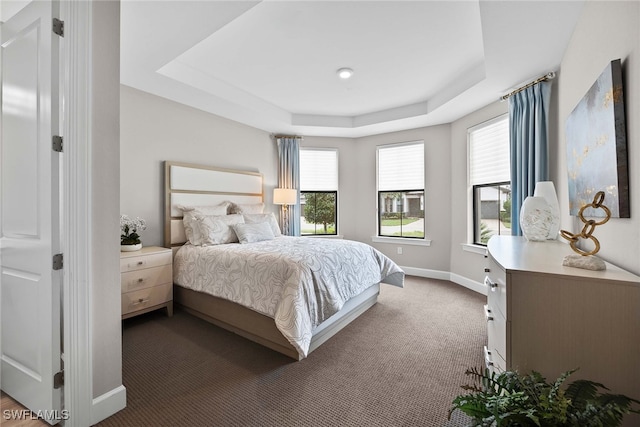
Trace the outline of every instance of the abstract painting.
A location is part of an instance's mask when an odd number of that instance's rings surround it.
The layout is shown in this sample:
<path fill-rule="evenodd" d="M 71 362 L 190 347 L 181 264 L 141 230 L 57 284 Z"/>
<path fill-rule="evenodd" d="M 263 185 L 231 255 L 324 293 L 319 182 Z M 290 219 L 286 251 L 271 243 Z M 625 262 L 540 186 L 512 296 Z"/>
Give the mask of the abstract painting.
<path fill-rule="evenodd" d="M 574 109 L 566 121 L 566 141 L 570 215 L 577 216 L 580 208 L 593 202 L 593 198 L 598 191 L 605 191 L 604 205 L 611 209 L 611 217 L 630 218 L 628 166 L 622 74 L 621 60 L 617 59 L 610 63 Z M 601 209 L 587 208 L 582 215 L 586 217 L 605 217 L 605 212 Z"/>

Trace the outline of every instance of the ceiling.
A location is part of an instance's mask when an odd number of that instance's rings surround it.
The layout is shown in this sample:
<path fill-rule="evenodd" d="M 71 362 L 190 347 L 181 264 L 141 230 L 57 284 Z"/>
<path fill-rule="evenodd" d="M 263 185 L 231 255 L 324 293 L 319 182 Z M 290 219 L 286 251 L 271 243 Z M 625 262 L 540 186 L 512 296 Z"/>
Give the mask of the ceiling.
<path fill-rule="evenodd" d="M 273 133 L 326 136 L 357 137 L 451 122 L 494 101 L 511 89 L 558 68 L 584 3 L 579 1 L 333 1 L 145 1 L 124 0 L 121 5 L 121 83 Z M 340 80 L 335 71 L 342 67 L 351 67 L 355 73 L 350 80 Z"/>

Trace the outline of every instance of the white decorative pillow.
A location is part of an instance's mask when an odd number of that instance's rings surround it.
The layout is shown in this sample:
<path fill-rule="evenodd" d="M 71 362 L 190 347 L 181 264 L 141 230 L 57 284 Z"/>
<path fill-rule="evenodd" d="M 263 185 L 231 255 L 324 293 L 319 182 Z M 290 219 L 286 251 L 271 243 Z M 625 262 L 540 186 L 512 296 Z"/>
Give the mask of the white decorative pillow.
<path fill-rule="evenodd" d="M 269 224 L 275 237 L 282 236 L 278 221 L 273 213 L 263 213 L 261 214 L 243 214 L 245 224 L 246 223 L 250 223 L 252 224 L 265 222 Z"/>
<path fill-rule="evenodd" d="M 265 207 L 264 203 L 244 204 L 230 203 L 229 213 L 246 214 L 259 214 L 264 212 L 264 207 Z"/>
<path fill-rule="evenodd" d="M 200 228 L 197 221 L 196 222 L 195 216 L 198 215 L 194 210 L 185 210 L 183 216 L 183 225 L 186 237 L 189 243 L 198 246 L 202 244 L 203 237 L 200 232 Z"/>
<path fill-rule="evenodd" d="M 228 213 L 228 209 L 230 205 L 230 202 L 223 202 L 217 205 L 203 206 L 191 206 L 177 205 L 177 208 L 181 209 L 184 213 L 189 212 L 193 212 L 198 213 L 204 215 L 225 215 Z"/>
<path fill-rule="evenodd" d="M 268 223 L 264 222 L 262 223 L 241 223 L 232 225 L 233 228 L 241 244 L 251 243 L 274 239 L 275 237 Z"/>
<path fill-rule="evenodd" d="M 222 245 L 226 243 L 238 243 L 238 237 L 232 227 L 236 224 L 244 223 L 244 218 L 240 215 L 206 215 L 194 214 L 192 223 L 195 235 L 199 236 L 200 240 L 196 243 L 190 242 L 201 246 Z"/>

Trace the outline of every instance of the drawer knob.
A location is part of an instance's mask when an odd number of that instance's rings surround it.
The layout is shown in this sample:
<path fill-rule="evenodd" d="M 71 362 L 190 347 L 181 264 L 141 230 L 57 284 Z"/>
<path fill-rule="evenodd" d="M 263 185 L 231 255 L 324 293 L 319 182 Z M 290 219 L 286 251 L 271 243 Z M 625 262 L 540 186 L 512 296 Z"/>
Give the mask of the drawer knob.
<path fill-rule="evenodd" d="M 489 305 L 484 305 L 485 317 L 487 321 L 493 321 L 494 319 L 494 317 L 492 316 L 491 309 L 487 306 Z"/>
<path fill-rule="evenodd" d="M 137 265 L 142 265 L 145 263 L 142 261 L 138 261 Z"/>
<path fill-rule="evenodd" d="M 490 272 L 490 268 L 486 267 L 484 268 L 484 272 L 488 272 L 486 273 Z"/>
<path fill-rule="evenodd" d="M 138 281 L 138 283 L 141 283 L 145 280 L 143 278 L 139 278 Z"/>
<path fill-rule="evenodd" d="M 489 287 L 491 290 L 492 291 L 496 291 L 494 290 L 498 287 L 498 283 L 497 282 L 493 282 L 488 276 L 485 276 L 484 282 L 485 286 Z"/>

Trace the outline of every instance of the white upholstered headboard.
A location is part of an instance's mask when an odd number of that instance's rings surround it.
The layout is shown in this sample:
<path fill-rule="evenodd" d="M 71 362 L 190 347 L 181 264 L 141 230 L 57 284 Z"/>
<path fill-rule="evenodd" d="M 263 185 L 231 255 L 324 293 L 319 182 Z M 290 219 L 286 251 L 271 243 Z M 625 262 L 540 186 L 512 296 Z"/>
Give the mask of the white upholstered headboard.
<path fill-rule="evenodd" d="M 263 177 L 261 173 L 226 169 L 193 164 L 165 161 L 165 216 L 164 245 L 168 248 L 175 248 L 184 244 L 186 239 L 182 222 L 182 210 L 177 208 L 177 205 L 216 205 L 224 201 L 229 201 L 241 204 L 259 203 L 264 202 L 263 191 Z"/>

